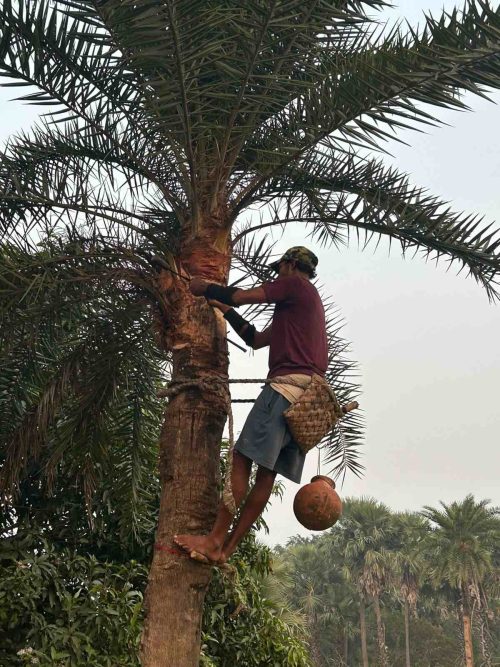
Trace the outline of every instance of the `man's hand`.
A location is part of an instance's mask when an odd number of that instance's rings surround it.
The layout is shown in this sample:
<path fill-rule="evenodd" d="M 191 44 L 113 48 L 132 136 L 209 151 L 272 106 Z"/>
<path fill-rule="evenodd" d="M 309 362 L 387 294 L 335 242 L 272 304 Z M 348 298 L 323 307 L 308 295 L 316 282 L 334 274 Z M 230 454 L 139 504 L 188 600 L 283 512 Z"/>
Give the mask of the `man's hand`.
<path fill-rule="evenodd" d="M 194 296 L 204 296 L 209 283 L 200 278 L 194 278 L 190 281 L 189 288 L 191 292 Z"/>
<path fill-rule="evenodd" d="M 231 309 L 231 307 L 218 301 L 214 299 L 207 299 L 208 304 L 213 307 L 219 309 L 222 313 L 226 313 L 227 312 Z"/>

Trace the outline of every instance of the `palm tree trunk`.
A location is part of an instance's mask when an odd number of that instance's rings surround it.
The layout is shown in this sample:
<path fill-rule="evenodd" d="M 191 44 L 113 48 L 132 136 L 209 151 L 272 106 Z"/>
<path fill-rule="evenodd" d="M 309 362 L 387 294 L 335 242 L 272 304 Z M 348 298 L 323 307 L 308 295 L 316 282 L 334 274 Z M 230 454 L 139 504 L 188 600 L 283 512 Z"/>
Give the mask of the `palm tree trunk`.
<path fill-rule="evenodd" d="M 407 600 L 405 600 L 404 607 L 405 636 L 405 649 L 406 663 L 406 667 L 411 667 L 410 654 L 410 640 L 409 617 L 409 605 Z"/>
<path fill-rule="evenodd" d="M 359 609 L 360 621 L 360 632 L 362 655 L 363 667 L 369 667 L 367 646 L 366 625 L 365 602 L 364 594 L 360 594 L 360 605 Z"/>
<path fill-rule="evenodd" d="M 467 667 L 474 667 L 472 633 L 471 614 L 468 593 L 463 586 L 462 589 L 462 616 L 464 636 L 464 643 L 465 665 Z"/>
<path fill-rule="evenodd" d="M 491 642 L 491 636 L 488 619 L 488 600 L 483 585 L 478 585 L 478 593 L 477 597 L 478 607 L 476 624 L 479 636 L 480 646 L 482 660 L 481 667 L 492 667 Z"/>
<path fill-rule="evenodd" d="M 385 630 L 381 614 L 379 596 L 374 594 L 373 598 L 374 604 L 374 609 L 376 618 L 377 628 L 377 637 L 378 651 L 379 663 L 381 667 L 387 667 L 388 663 L 387 659 L 387 655 L 385 643 Z"/>
<path fill-rule="evenodd" d="M 473 653 L 472 642 L 471 619 L 470 614 L 464 611 L 463 615 L 464 637 L 465 661 L 466 667 L 474 667 Z"/>
<path fill-rule="evenodd" d="M 225 336 L 225 322 L 201 299 L 195 299 L 189 292 L 186 284 L 163 270 L 159 280 L 165 295 L 168 320 L 160 334 L 164 336 L 164 347 L 173 353 L 172 381 L 210 379 L 204 386 L 187 388 L 172 396 L 167 404 L 160 442 L 160 475 L 162 488 L 155 548 L 145 599 L 146 618 L 141 647 L 141 663 L 143 667 L 195 667 L 199 664 L 202 613 L 205 594 L 211 578 L 211 567 L 190 560 L 173 546 L 172 538 L 175 533 L 207 533 L 213 522 L 218 501 L 219 451 L 227 410 L 227 389 L 228 357 Z M 222 261 L 219 253 L 205 240 L 203 247 L 191 248 L 183 263 L 190 273 L 220 282 L 227 280 L 227 261 Z"/>

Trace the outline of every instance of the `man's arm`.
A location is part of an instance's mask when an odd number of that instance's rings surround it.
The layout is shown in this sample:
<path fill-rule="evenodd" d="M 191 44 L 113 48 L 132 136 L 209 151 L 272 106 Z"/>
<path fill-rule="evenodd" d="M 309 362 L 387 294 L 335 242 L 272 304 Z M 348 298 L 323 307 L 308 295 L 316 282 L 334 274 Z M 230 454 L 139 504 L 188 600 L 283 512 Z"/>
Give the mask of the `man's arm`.
<path fill-rule="evenodd" d="M 246 290 L 240 289 L 236 290 L 233 295 L 233 301 L 236 306 L 253 304 L 268 303 L 265 291 L 262 286 L 250 289 Z"/>
<path fill-rule="evenodd" d="M 271 341 L 271 337 L 272 327 L 270 326 L 263 331 L 255 333 L 254 340 L 253 349 L 260 349 L 269 346 Z"/>
<path fill-rule="evenodd" d="M 213 283 L 209 283 L 199 278 L 194 278 L 190 283 L 190 290 L 194 296 L 204 296 L 209 300 L 215 300 L 236 307 L 243 305 L 269 302 L 263 287 L 258 287 L 246 290 L 237 288 L 225 287 Z"/>
<path fill-rule="evenodd" d="M 218 308 L 222 313 L 235 332 L 243 339 L 245 343 L 254 349 L 259 349 L 270 345 L 271 335 L 271 326 L 261 332 L 256 331 L 255 327 L 239 315 L 233 308 L 215 300 L 209 300 L 208 303 L 214 307 Z"/>

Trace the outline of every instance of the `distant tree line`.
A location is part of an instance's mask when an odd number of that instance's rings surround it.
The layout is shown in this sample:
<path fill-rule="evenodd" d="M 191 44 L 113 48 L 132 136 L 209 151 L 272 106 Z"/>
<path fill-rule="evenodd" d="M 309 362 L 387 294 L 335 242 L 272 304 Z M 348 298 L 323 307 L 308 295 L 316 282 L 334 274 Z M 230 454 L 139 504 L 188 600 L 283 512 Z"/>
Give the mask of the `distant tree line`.
<path fill-rule="evenodd" d="M 292 608 L 305 613 L 311 637 L 310 645 L 313 664 L 317 667 L 351 667 L 375 665 L 401 667 L 454 667 L 458 665 L 491 667 L 500 663 L 500 527 L 499 510 L 485 501 L 476 501 L 472 495 L 467 495 L 464 500 L 435 508 L 426 506 L 421 512 L 393 512 L 381 503 L 369 498 L 347 499 L 341 521 L 327 533 L 308 539 L 297 537 L 276 550 L 279 564 L 276 568 L 282 583 L 282 599 L 286 599 Z"/>

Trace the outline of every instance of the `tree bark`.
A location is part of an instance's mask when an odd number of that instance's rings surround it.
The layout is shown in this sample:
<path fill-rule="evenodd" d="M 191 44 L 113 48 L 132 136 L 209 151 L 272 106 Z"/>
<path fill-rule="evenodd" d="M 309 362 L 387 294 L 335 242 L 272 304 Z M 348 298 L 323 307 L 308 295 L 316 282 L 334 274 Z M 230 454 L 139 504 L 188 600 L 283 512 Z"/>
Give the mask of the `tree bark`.
<path fill-rule="evenodd" d="M 187 282 L 166 271 L 162 271 L 159 280 L 165 299 L 164 316 L 158 331 L 164 349 L 172 352 L 172 381 L 192 380 L 199 383 L 171 396 L 166 408 L 160 443 L 160 476 L 162 488 L 155 548 L 145 599 L 146 620 L 141 645 L 141 664 L 145 667 L 196 667 L 199 663 L 202 613 L 205 594 L 211 578 L 211 567 L 191 560 L 173 545 L 173 535 L 179 533 L 208 533 L 212 525 L 218 501 L 219 461 L 220 444 L 227 412 L 227 393 L 228 361 L 225 322 L 202 298 L 195 299 L 189 292 Z M 223 254 L 214 245 L 210 238 L 187 244 L 176 265 L 178 270 L 221 283 L 227 282 L 229 253 Z"/>
<path fill-rule="evenodd" d="M 465 661 L 466 667 L 474 667 L 473 652 L 472 643 L 471 620 L 470 614 L 469 614 L 464 611 L 463 615 L 464 637 Z"/>
<path fill-rule="evenodd" d="M 360 620 L 360 632 L 362 655 L 363 667 L 369 667 L 367 646 L 366 625 L 365 602 L 364 594 L 360 594 L 360 606 L 359 610 Z"/>
<path fill-rule="evenodd" d="M 380 607 L 380 603 L 378 595 L 373 596 L 374 605 L 374 609 L 376 618 L 377 628 L 378 659 L 381 667 L 387 667 L 388 664 L 386 647 L 385 642 L 385 628 L 382 619 Z"/>
<path fill-rule="evenodd" d="M 406 663 L 406 667 L 411 667 L 410 654 L 410 637 L 409 618 L 410 614 L 409 613 L 409 605 L 407 600 L 405 600 L 404 605 L 404 612 L 405 634 L 405 649 Z"/>
<path fill-rule="evenodd" d="M 462 615 L 464 635 L 464 645 L 465 663 L 466 667 L 474 667 L 472 633 L 471 613 L 467 590 L 462 590 Z"/>

